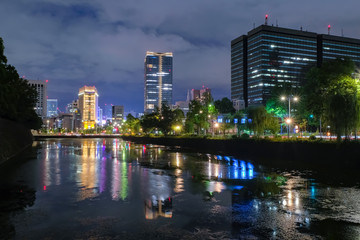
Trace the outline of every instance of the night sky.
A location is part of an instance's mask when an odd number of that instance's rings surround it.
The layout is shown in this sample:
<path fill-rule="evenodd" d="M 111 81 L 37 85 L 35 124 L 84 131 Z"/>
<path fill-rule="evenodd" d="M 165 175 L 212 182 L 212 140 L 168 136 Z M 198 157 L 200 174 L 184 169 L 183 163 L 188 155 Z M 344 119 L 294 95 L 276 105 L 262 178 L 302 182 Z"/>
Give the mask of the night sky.
<path fill-rule="evenodd" d="M 125 111 L 135 110 L 137 112 L 143 112 L 143 94 L 144 82 L 143 71 L 145 54 L 147 50 L 163 52 L 170 51 L 174 54 L 173 65 L 173 101 L 186 100 L 187 89 L 200 88 L 204 85 L 212 89 L 214 98 L 230 97 L 230 41 L 235 38 L 250 31 L 253 27 L 263 24 L 265 14 L 269 14 L 269 24 L 276 24 L 276 19 L 280 27 L 299 29 L 321 33 L 327 33 L 327 26 L 331 23 L 333 35 L 341 35 L 341 28 L 346 37 L 360 38 L 360 0 L 336 0 L 305 0 L 299 1 L 283 0 L 157 0 L 0 0 L 0 36 L 5 41 L 5 54 L 8 58 L 8 62 L 16 67 L 20 75 L 30 79 L 49 80 L 48 89 L 48 98 L 58 98 L 60 110 L 64 111 L 66 104 L 77 98 L 78 89 L 84 85 L 97 86 L 101 108 L 105 102 L 125 106 Z"/>

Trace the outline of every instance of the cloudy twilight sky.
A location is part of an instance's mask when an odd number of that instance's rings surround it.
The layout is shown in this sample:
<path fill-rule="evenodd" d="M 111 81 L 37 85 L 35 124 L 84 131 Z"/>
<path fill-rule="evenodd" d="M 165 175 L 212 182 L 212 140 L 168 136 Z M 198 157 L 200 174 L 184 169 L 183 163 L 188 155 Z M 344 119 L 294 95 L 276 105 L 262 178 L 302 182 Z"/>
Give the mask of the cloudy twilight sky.
<path fill-rule="evenodd" d="M 138 112 L 143 111 L 143 90 L 144 84 L 143 67 L 146 50 L 163 52 L 170 51 L 174 54 L 173 65 L 173 101 L 185 100 L 187 89 L 199 88 L 203 85 L 212 89 L 214 98 L 230 97 L 230 41 L 264 22 L 264 15 L 269 13 L 269 23 L 275 25 L 276 19 L 280 27 L 299 29 L 321 33 L 327 33 L 327 25 L 332 24 L 331 34 L 341 35 L 341 28 L 346 37 L 360 38 L 360 0 L 305 0 L 299 1 L 289 0 L 126 0 L 0 0 L 0 34 L 5 44 L 5 53 L 10 64 L 16 67 L 20 75 L 30 79 L 48 79 L 48 98 L 58 98 L 60 109 L 64 112 L 66 104 L 77 98 L 78 89 L 84 85 L 95 85 L 100 95 L 100 107 L 106 102 L 125 106 L 125 111 L 134 110 Z"/>

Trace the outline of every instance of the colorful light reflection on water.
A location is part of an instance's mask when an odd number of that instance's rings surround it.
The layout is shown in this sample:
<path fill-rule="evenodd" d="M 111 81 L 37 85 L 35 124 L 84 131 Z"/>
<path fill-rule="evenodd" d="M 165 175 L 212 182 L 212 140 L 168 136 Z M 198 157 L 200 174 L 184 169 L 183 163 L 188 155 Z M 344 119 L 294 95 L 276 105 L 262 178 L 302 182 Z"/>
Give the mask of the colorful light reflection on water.
<path fill-rule="evenodd" d="M 308 178 L 303 175 L 286 172 L 275 172 L 267 170 L 249 161 L 229 156 L 205 154 L 194 154 L 179 152 L 150 144 L 139 145 L 117 139 L 82 139 L 64 140 L 50 140 L 39 142 L 40 149 L 37 157 L 20 168 L 15 170 L 11 181 L 24 182 L 36 190 L 36 201 L 33 205 L 11 219 L 18 237 L 36 238 L 51 238 L 55 232 L 61 232 L 66 237 L 86 238 L 90 237 L 99 238 L 126 237 L 131 236 L 139 238 L 144 235 L 148 238 L 161 236 L 168 239 L 172 233 L 179 237 L 190 237 L 200 231 L 204 238 L 255 238 L 306 239 L 315 236 L 325 237 L 327 233 L 320 227 L 313 229 L 325 219 L 335 221 L 348 222 L 346 236 L 359 237 L 360 214 L 359 190 L 355 188 L 339 188 L 319 184 L 312 178 Z"/>

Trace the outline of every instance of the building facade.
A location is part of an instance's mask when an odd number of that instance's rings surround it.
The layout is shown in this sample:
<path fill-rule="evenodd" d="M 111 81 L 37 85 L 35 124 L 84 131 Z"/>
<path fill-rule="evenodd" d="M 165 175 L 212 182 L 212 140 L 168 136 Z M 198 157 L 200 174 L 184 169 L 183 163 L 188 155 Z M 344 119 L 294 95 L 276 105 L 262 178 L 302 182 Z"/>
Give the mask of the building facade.
<path fill-rule="evenodd" d="M 144 112 L 149 113 L 154 112 L 157 106 L 160 110 L 162 104 L 165 103 L 170 106 L 172 102 L 173 74 L 173 54 L 170 52 L 162 53 L 158 53 L 147 51 L 144 62 L 144 77 L 145 75 L 144 84 Z"/>
<path fill-rule="evenodd" d="M 197 101 L 204 102 L 206 95 L 211 96 L 211 89 L 203 87 L 202 89 L 192 89 L 191 91 L 190 100 L 195 100 Z"/>
<path fill-rule="evenodd" d="M 35 108 L 35 110 L 39 117 L 46 118 L 47 116 L 47 80 L 28 80 L 30 86 L 34 87 L 37 93 L 37 100 Z"/>
<path fill-rule="evenodd" d="M 271 95 L 272 89 L 276 86 L 280 87 L 287 86 L 291 88 L 298 88 L 304 81 L 307 70 L 313 66 L 320 66 L 325 61 L 339 57 L 349 57 L 356 63 L 360 63 L 360 40 L 323 34 L 264 25 L 262 25 L 250 31 L 247 35 L 241 36 L 231 41 L 231 100 L 244 100 L 245 106 L 265 104 Z"/>
<path fill-rule="evenodd" d="M 110 120 L 111 122 L 112 118 L 112 108 L 113 104 L 105 104 L 104 107 L 103 115 L 103 119 L 108 120 Z"/>
<path fill-rule="evenodd" d="M 121 125 L 124 119 L 124 106 L 120 105 L 114 105 L 116 106 L 112 106 L 112 119 L 113 125 Z"/>
<path fill-rule="evenodd" d="M 98 111 L 98 95 L 97 90 L 95 86 L 85 86 L 79 89 L 79 91 L 78 97 L 79 97 L 78 101 L 79 109 L 84 130 L 85 129 L 91 129 L 96 128 L 97 119 Z"/>
<path fill-rule="evenodd" d="M 53 117 L 58 115 L 57 109 L 58 107 L 58 100 L 56 99 L 47 99 L 47 117 Z"/>

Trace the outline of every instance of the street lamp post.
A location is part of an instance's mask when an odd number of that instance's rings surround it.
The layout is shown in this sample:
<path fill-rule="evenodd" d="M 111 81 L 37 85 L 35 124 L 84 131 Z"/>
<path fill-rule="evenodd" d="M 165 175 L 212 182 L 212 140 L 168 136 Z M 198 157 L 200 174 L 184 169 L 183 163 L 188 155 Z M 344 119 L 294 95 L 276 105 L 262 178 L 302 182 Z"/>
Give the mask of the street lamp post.
<path fill-rule="evenodd" d="M 295 103 L 296 102 L 298 101 L 298 97 L 294 97 L 290 95 L 291 96 L 284 97 L 286 96 L 282 96 L 281 99 L 283 101 L 285 101 L 287 97 L 288 103 L 288 120 L 287 118 L 286 122 L 288 125 L 288 130 L 287 128 L 288 135 L 288 139 L 290 136 L 290 132 L 291 116 L 291 101 L 292 99 Z"/>
<path fill-rule="evenodd" d="M 216 122 L 214 125 L 215 128 L 213 134 L 215 132 L 216 135 L 217 133 L 216 132 L 219 127 L 219 123 Z"/>

